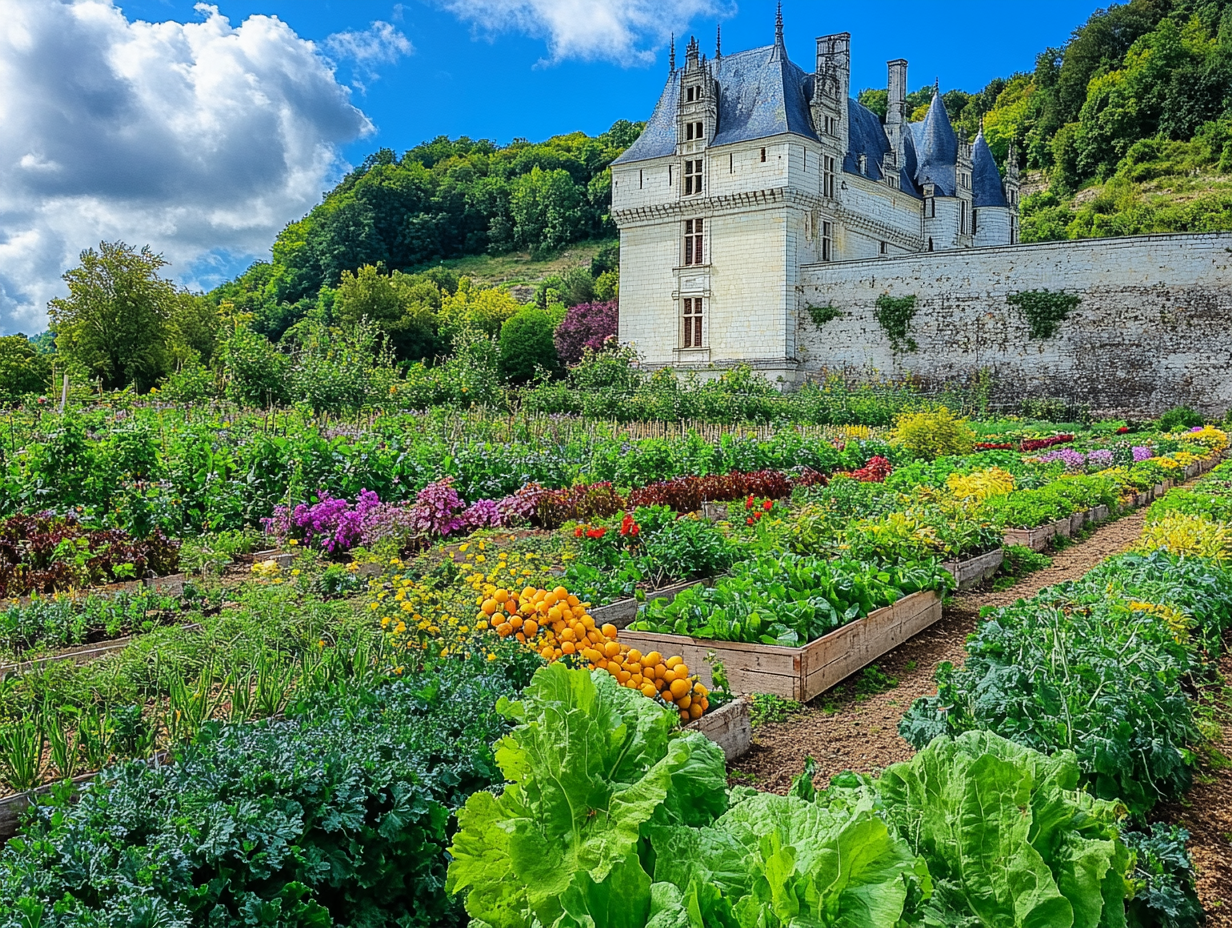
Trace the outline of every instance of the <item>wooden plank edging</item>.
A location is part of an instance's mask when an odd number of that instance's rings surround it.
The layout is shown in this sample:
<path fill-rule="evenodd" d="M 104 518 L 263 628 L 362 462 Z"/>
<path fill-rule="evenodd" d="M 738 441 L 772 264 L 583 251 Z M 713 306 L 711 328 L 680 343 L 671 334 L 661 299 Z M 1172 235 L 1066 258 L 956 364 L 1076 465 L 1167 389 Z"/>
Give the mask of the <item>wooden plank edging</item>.
<path fill-rule="evenodd" d="M 805 702 L 838 683 L 940 619 L 942 610 L 940 597 L 932 591 L 912 594 L 885 608 L 879 609 L 801 647 L 720 641 L 658 633 L 625 631 L 620 640 L 644 652 L 652 650 L 681 656 L 707 687 L 713 684 L 712 662 L 722 662 L 733 693 L 766 693 Z"/>

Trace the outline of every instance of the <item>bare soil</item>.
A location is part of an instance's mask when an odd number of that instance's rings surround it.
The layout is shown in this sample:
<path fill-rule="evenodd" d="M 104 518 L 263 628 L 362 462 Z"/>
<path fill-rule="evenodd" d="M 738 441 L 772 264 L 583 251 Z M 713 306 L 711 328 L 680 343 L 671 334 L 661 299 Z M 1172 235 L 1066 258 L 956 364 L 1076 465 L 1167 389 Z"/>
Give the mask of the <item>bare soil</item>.
<path fill-rule="evenodd" d="M 810 755 L 817 761 L 816 785 L 824 786 L 832 776 L 847 769 L 873 774 L 893 763 L 910 759 L 915 750 L 896 733 L 900 719 L 915 698 L 936 693 L 933 673 L 942 660 L 960 664 L 965 658 L 965 640 L 976 628 L 981 607 L 1009 605 L 1055 583 L 1078 578 L 1104 560 L 1128 549 L 1141 534 L 1145 514 L 1141 510 L 1097 528 L 1091 535 L 1055 554 L 1051 565 L 1002 592 L 978 591 L 959 595 L 945 607 L 942 620 L 877 661 L 878 668 L 898 684 L 881 692 L 856 678 L 816 698 L 789 721 L 765 724 L 755 729 L 753 750 L 730 766 L 730 782 L 783 794 Z M 1182 804 L 1157 810 L 1159 819 L 1182 824 L 1191 834 L 1189 846 L 1198 874 L 1198 895 L 1208 915 L 1207 928 L 1232 928 L 1232 759 L 1232 689 L 1221 682 L 1205 688 L 1200 699 L 1224 733 L 1205 757 L 1193 787 Z M 1232 656 L 1226 653 L 1221 663 L 1222 680 L 1232 680 Z"/>
<path fill-rule="evenodd" d="M 1222 680 L 1204 688 L 1200 700 L 1210 718 L 1221 729 L 1221 734 L 1206 752 L 1194 786 L 1185 797 L 1183 804 L 1158 810 L 1160 820 L 1178 823 L 1190 832 L 1189 848 L 1198 874 L 1197 885 L 1199 897 L 1208 915 L 1207 928 L 1232 928 L 1232 759 L 1232 691 L 1224 681 L 1232 680 L 1232 656 L 1226 651 L 1232 640 L 1227 640 L 1220 668 Z"/>
<path fill-rule="evenodd" d="M 975 629 L 981 607 L 1004 606 L 1032 596 L 1046 586 L 1078 578 L 1104 560 L 1129 548 L 1141 533 L 1145 513 L 1139 511 L 1099 527 L 1087 537 L 1052 555 L 1052 564 L 999 593 L 975 591 L 958 595 L 945 607 L 942 620 L 878 660 L 876 666 L 898 684 L 880 693 L 857 676 L 816 698 L 795 717 L 785 722 L 764 724 L 755 730 L 753 751 L 731 764 L 731 781 L 782 794 L 801 771 L 808 755 L 817 761 L 816 783 L 822 787 L 833 775 L 846 770 L 873 772 L 911 757 L 915 750 L 898 735 L 897 727 L 901 717 L 916 698 L 937 693 L 933 674 L 942 661 L 960 664 L 965 658 L 965 640 Z"/>

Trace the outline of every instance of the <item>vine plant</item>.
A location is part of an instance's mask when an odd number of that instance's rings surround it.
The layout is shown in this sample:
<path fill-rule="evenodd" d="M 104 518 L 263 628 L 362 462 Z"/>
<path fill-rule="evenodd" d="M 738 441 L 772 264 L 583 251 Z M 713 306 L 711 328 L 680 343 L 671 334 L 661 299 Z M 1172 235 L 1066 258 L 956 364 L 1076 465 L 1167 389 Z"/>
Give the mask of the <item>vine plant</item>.
<path fill-rule="evenodd" d="M 1081 299 L 1078 295 L 1044 289 L 1018 292 L 1007 297 L 1007 302 L 1016 308 L 1028 325 L 1031 339 L 1046 339 L 1052 337 L 1071 311 L 1079 305 Z"/>
<path fill-rule="evenodd" d="M 889 339 L 893 352 L 915 352 L 919 346 L 909 333 L 910 326 L 917 309 L 917 298 L 914 294 L 902 297 L 892 297 L 888 294 L 882 294 L 877 298 L 876 305 L 875 318 Z"/>
<path fill-rule="evenodd" d="M 806 308 L 814 324 L 818 330 L 821 330 L 827 323 L 843 316 L 843 312 L 832 305 L 820 306 L 809 304 Z"/>

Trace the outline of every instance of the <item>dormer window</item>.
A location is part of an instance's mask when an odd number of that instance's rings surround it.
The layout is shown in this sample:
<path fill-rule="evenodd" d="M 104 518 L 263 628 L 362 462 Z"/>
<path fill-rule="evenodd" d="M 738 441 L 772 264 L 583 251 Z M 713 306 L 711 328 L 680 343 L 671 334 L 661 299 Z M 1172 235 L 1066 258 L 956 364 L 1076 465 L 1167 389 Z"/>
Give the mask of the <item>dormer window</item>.
<path fill-rule="evenodd" d="M 837 119 L 834 117 L 829 115 L 825 115 L 823 120 L 824 126 L 824 132 L 826 135 L 835 136 L 837 135 Z"/>
<path fill-rule="evenodd" d="M 867 156 L 864 154 L 860 154 L 857 160 L 859 173 L 864 176 L 867 176 Z"/>
<path fill-rule="evenodd" d="M 686 102 L 694 102 L 700 98 L 700 88 L 696 87 L 688 87 L 686 90 Z"/>
<path fill-rule="evenodd" d="M 700 122 L 691 122 L 686 125 L 686 140 L 690 141 L 704 138 L 704 123 Z"/>

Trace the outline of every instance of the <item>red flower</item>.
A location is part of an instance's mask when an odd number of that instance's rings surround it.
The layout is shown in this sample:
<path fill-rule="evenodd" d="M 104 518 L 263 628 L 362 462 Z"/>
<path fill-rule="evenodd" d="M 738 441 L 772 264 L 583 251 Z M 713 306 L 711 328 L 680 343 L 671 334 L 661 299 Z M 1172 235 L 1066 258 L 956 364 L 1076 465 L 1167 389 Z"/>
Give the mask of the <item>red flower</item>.
<path fill-rule="evenodd" d="M 575 537 L 580 538 L 582 537 L 584 530 L 583 526 L 579 525 L 575 531 Z"/>
<path fill-rule="evenodd" d="M 746 519 L 746 524 L 751 526 L 754 525 L 756 520 L 752 517 L 750 517 Z"/>
<path fill-rule="evenodd" d="M 1127 426 L 1123 426 L 1117 429 L 1117 434 L 1125 434 L 1129 432 L 1129 428 Z"/>
<path fill-rule="evenodd" d="M 749 495 L 746 501 L 746 510 L 751 510 L 755 503 L 753 495 Z"/>
<path fill-rule="evenodd" d="M 771 511 L 773 504 L 772 500 L 766 499 L 763 504 L 763 510 L 767 512 Z"/>
<path fill-rule="evenodd" d="M 635 523 L 630 515 L 625 515 L 622 521 L 620 530 L 621 536 L 637 536 L 641 528 Z"/>
<path fill-rule="evenodd" d="M 607 530 L 606 528 L 601 527 L 599 528 L 589 529 L 586 533 L 587 537 L 593 539 L 599 539 L 603 538 Z"/>

